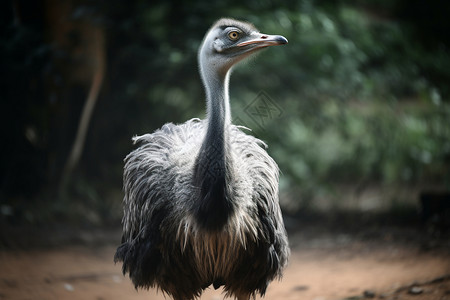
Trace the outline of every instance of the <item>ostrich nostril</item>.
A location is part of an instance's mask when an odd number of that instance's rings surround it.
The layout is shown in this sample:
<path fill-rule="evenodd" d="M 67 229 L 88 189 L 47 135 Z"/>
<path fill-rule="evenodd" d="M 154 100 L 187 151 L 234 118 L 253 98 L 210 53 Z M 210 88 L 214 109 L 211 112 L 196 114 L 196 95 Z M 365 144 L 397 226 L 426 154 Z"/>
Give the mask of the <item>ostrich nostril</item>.
<path fill-rule="evenodd" d="M 259 38 L 263 39 L 267 39 L 269 37 L 267 35 L 263 35 Z"/>

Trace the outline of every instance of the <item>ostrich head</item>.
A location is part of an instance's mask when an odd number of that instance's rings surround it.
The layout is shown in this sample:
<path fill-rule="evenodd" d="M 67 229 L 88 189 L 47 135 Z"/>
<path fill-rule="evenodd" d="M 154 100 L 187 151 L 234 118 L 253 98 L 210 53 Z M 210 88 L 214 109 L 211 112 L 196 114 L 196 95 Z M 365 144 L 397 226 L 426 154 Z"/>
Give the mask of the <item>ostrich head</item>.
<path fill-rule="evenodd" d="M 256 51 L 269 46 L 287 44 L 288 42 L 285 37 L 278 35 L 269 35 L 260 33 L 252 24 L 232 19 L 219 19 L 211 28 L 206 35 L 201 46 L 198 59 L 203 80 L 219 75 L 220 77 L 225 78 L 225 76 L 232 66 Z"/>

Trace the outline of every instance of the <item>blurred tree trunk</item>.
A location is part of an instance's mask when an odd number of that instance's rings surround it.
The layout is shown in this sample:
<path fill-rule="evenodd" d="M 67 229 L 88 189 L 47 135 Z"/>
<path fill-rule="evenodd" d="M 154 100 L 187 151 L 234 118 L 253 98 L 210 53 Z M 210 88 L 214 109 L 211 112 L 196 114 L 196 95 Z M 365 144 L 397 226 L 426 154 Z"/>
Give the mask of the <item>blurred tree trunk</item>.
<path fill-rule="evenodd" d="M 94 68 L 92 76 L 92 80 L 88 95 L 85 101 L 80 118 L 75 139 L 69 156 L 63 169 L 62 180 L 60 187 L 64 189 L 74 169 L 78 163 L 82 153 L 93 110 L 101 88 L 104 76 L 105 63 L 104 40 L 103 31 L 97 27 L 90 31 L 90 37 L 94 38 L 90 44 L 91 51 L 90 55 L 94 62 Z"/>
<path fill-rule="evenodd" d="M 94 17 L 81 0 L 46 0 L 45 4 L 48 38 L 53 47 L 54 69 L 49 77 L 49 94 L 51 101 L 52 117 L 50 129 L 55 131 L 50 134 L 52 140 L 50 144 L 50 163 L 49 172 L 50 184 L 60 192 L 64 192 L 74 169 L 77 165 L 81 156 L 93 111 L 102 85 L 105 69 L 105 54 L 104 29 L 99 25 L 94 23 Z"/>

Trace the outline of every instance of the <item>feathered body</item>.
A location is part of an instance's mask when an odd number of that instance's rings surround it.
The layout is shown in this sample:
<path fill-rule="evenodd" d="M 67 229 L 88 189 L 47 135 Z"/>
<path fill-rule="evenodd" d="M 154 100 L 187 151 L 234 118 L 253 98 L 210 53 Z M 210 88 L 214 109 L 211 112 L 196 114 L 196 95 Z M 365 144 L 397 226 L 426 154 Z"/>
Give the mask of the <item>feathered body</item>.
<path fill-rule="evenodd" d="M 240 127 L 231 124 L 228 105 L 228 85 L 229 71 L 207 77 L 200 65 L 207 93 L 208 115 L 207 120 L 192 119 L 181 125 L 167 124 L 156 132 L 133 138 L 141 146 L 126 156 L 124 172 L 124 209 L 122 245 L 117 249 L 115 261 L 123 261 L 123 272 L 128 272 L 136 288 L 157 287 L 177 300 L 198 298 L 203 290 L 211 284 L 216 288 L 223 285 L 228 296 L 234 296 L 240 299 L 248 299 L 257 293 L 264 295 L 269 282 L 280 276 L 290 254 L 278 200 L 278 183 L 279 171 L 275 162 L 264 149 L 265 144 L 253 136 L 245 134 Z M 220 20 L 213 28 L 225 22 L 220 29 L 235 20 Z M 208 34 L 204 42 L 204 48 L 208 39 Z"/>

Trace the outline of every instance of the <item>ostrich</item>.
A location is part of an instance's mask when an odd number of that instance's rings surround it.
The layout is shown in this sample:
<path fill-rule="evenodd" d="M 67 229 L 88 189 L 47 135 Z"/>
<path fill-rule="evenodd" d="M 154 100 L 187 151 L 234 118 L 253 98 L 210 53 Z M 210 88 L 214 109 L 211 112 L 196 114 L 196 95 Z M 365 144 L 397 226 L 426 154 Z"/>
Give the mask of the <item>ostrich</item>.
<path fill-rule="evenodd" d="M 224 286 L 225 296 L 241 300 L 255 298 L 258 292 L 263 297 L 269 283 L 276 278 L 280 278 L 290 252 L 278 200 L 278 166 L 265 150 L 265 144 L 256 138 L 242 132 L 240 127 L 231 124 L 228 89 L 231 66 L 264 47 L 285 44 L 289 41 L 282 36 L 261 34 L 252 24 L 231 19 L 219 19 L 206 34 L 198 54 L 200 74 L 206 91 L 207 120 L 192 119 L 181 125 L 167 124 L 153 133 L 135 137 L 133 142 L 142 144 L 125 158 L 124 177 L 124 208 L 122 244 L 117 249 L 115 261 L 123 261 L 123 274 L 128 273 L 136 288 L 156 287 L 176 300 L 195 299 L 211 284 L 216 288 Z"/>

